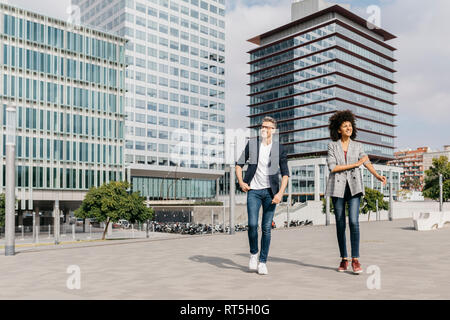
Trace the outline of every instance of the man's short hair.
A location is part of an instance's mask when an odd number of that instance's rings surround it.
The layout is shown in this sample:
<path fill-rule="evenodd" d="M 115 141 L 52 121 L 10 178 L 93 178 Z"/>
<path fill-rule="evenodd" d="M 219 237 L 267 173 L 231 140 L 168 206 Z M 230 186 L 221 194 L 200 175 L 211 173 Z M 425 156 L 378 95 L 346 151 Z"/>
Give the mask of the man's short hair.
<path fill-rule="evenodd" d="M 277 127 L 277 123 L 275 119 L 269 116 L 265 116 L 262 120 L 262 123 L 261 124 L 265 122 L 269 122 L 273 123 L 275 128 Z"/>

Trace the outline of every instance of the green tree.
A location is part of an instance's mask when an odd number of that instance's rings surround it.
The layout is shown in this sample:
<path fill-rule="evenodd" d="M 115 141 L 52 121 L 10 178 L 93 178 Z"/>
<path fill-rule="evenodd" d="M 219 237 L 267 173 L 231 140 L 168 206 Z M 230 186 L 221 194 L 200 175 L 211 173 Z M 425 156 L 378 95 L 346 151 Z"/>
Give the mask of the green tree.
<path fill-rule="evenodd" d="M 367 214 L 368 212 L 368 219 L 370 222 L 370 213 L 372 212 L 376 212 L 376 200 L 378 200 L 378 208 L 380 211 L 383 210 L 388 210 L 389 208 L 389 203 L 383 200 L 384 196 L 380 191 L 365 187 L 365 195 L 362 200 L 361 202 L 362 206 L 360 210 L 362 214 Z"/>
<path fill-rule="evenodd" d="M 425 171 L 426 176 L 425 179 L 425 185 L 423 191 L 424 197 L 429 198 L 435 200 L 439 200 L 439 174 L 443 174 L 443 201 L 445 202 L 449 200 L 450 196 L 450 164 L 446 156 L 442 156 L 432 160 L 432 165 L 429 169 Z"/>
<path fill-rule="evenodd" d="M 378 203 L 379 210 L 388 210 L 389 206 L 388 202 L 384 201 L 383 198 L 384 197 L 382 193 L 376 190 L 365 187 L 365 196 L 361 199 L 360 206 L 360 214 L 369 214 L 368 218 L 370 221 L 370 213 L 376 211 L 376 200 L 378 199 L 379 205 Z M 325 197 L 322 200 L 322 212 L 325 213 L 326 211 L 326 202 Z M 330 212 L 334 214 L 334 206 L 330 198 Z M 346 215 L 348 215 L 348 203 L 346 203 Z"/>
<path fill-rule="evenodd" d="M 75 212 L 75 216 L 79 218 L 94 218 L 99 222 L 105 222 L 106 226 L 101 240 L 104 240 L 108 226 L 110 222 L 116 222 L 121 219 L 125 219 L 131 222 L 142 222 L 153 218 L 153 209 L 145 207 L 144 198 L 140 196 L 139 192 L 128 193 L 129 182 L 116 182 L 114 181 L 96 188 L 92 187 L 87 193 L 80 207 Z"/>
<path fill-rule="evenodd" d="M 405 188 L 405 189 L 412 190 L 419 190 L 421 186 L 421 183 L 419 178 L 417 177 L 408 177 L 410 176 L 406 177 L 403 183 Z"/>
<path fill-rule="evenodd" d="M 0 227 L 3 227 L 5 223 L 5 194 L 0 194 Z"/>

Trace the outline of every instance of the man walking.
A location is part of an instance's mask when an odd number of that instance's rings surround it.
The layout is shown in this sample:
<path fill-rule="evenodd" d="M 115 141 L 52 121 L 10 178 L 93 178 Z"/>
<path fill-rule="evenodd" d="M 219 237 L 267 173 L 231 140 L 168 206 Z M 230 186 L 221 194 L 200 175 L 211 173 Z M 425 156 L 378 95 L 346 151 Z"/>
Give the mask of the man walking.
<path fill-rule="evenodd" d="M 276 205 L 282 201 L 283 195 L 288 183 L 289 175 L 286 152 L 283 146 L 279 141 L 279 136 L 276 132 L 276 120 L 270 117 L 265 117 L 260 128 L 260 136 L 250 139 L 247 143 L 245 149 L 236 164 L 236 175 L 242 191 L 247 192 L 248 232 L 248 236 L 250 248 L 250 253 L 249 270 L 257 270 L 259 274 L 268 274 L 266 263 L 268 255 L 271 237 L 271 227 Z M 263 211 L 261 227 L 262 231 L 261 248 L 258 265 L 258 226 L 259 210 L 262 205 Z M 242 178 L 242 168 L 248 160 L 249 164 L 244 178 Z M 279 169 L 281 172 L 282 180 L 280 188 L 279 179 Z"/>

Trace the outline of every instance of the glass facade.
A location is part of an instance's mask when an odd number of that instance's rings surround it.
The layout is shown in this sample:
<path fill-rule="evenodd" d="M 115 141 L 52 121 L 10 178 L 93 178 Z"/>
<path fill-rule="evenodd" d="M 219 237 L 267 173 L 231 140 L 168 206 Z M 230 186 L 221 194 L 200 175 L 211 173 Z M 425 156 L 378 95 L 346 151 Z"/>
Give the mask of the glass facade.
<path fill-rule="evenodd" d="M 126 95 L 125 104 L 126 119 L 125 126 L 126 143 L 125 162 L 133 168 L 145 169 L 157 171 L 167 171 L 169 167 L 224 170 L 225 106 L 225 0 L 152 0 L 142 1 L 128 0 L 102 1 L 84 0 L 72 0 L 73 4 L 80 7 L 81 22 L 103 30 L 113 32 L 128 39 L 125 49 L 125 59 L 127 66 L 125 78 Z"/>
<path fill-rule="evenodd" d="M 183 199 L 194 199 L 213 198 L 216 194 L 216 180 L 192 179 L 179 179 L 167 178 L 145 177 L 132 177 L 132 187 L 133 191 L 140 191 L 142 196 L 147 197 L 151 200 L 168 199 L 166 200 Z"/>
<path fill-rule="evenodd" d="M 250 51 L 250 125 L 252 135 L 257 135 L 261 121 L 264 116 L 271 116 L 277 120 L 281 140 L 285 145 L 291 157 L 326 154 L 329 140 L 328 119 L 335 111 L 350 109 L 357 117 L 358 136 L 357 140 L 363 143 L 366 151 L 369 155 L 384 161 L 393 157 L 394 145 L 395 112 L 394 91 L 394 67 L 393 48 L 366 32 L 364 37 L 343 21 L 333 20 L 318 27 L 310 27 L 305 31 L 265 45 Z M 302 188 L 308 188 L 307 180 L 302 180 Z"/>
<path fill-rule="evenodd" d="M 2 163 L 3 169 L 0 173 L 2 186 L 5 186 L 5 143 L 6 107 L 10 103 L 16 107 L 17 119 L 16 154 L 16 187 L 25 189 L 76 190 L 85 190 L 112 180 L 124 180 L 124 176 L 125 84 L 125 39 L 87 28 L 74 28 L 61 21 L 43 16 L 10 6 L 0 4 L 0 63 L 4 72 L 0 77 L 0 111 Z"/>

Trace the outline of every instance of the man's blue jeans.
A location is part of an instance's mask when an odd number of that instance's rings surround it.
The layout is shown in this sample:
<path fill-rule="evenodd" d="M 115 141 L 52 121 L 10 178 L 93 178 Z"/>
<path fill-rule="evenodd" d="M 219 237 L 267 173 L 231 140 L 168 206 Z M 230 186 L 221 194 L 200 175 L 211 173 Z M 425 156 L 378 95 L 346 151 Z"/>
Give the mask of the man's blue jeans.
<path fill-rule="evenodd" d="M 361 193 L 357 194 L 352 197 L 348 183 L 347 182 L 344 198 L 332 197 L 336 222 L 337 236 L 341 258 L 347 258 L 346 237 L 345 233 L 346 227 L 345 202 L 347 202 L 349 207 L 349 220 L 350 234 L 352 258 L 359 258 L 359 244 L 360 240 L 359 221 L 359 210 Z"/>
<path fill-rule="evenodd" d="M 248 234 L 250 249 L 250 254 L 258 254 L 258 221 L 260 208 L 263 207 L 262 226 L 261 250 L 259 260 L 262 263 L 266 263 L 268 255 L 271 237 L 271 227 L 276 205 L 277 204 L 272 204 L 273 194 L 270 188 L 265 189 L 256 190 L 250 189 L 247 193 L 247 195 L 248 227 L 249 225 Z"/>

